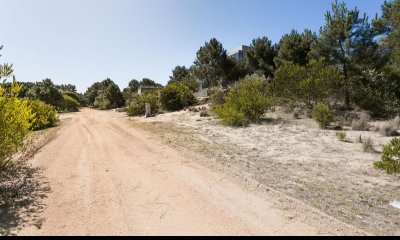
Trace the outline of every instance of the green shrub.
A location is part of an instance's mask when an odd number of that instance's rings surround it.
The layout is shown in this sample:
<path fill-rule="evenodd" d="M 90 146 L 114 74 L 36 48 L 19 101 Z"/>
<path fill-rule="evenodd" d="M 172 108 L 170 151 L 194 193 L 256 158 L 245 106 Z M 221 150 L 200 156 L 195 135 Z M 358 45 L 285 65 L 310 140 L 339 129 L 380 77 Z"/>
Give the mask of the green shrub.
<path fill-rule="evenodd" d="M 257 76 L 249 76 L 234 86 L 229 90 L 225 99 L 227 101 L 222 105 L 218 105 L 214 107 L 214 112 L 220 119 L 221 117 L 223 123 L 236 126 L 245 124 L 246 123 L 259 123 L 266 111 L 272 107 L 273 100 L 268 95 L 265 79 Z"/>
<path fill-rule="evenodd" d="M 317 122 L 321 128 L 325 129 L 330 125 L 333 120 L 333 116 L 331 111 L 329 107 L 321 102 L 314 107 L 312 115 L 313 119 L 317 121 Z"/>
<path fill-rule="evenodd" d="M 178 111 L 190 106 L 194 105 L 197 101 L 191 90 L 186 86 L 182 84 L 176 83 L 171 83 L 161 90 L 160 95 L 160 101 L 162 106 L 165 110 L 172 111 Z"/>
<path fill-rule="evenodd" d="M 37 100 L 32 100 L 30 101 L 29 102 L 29 106 L 32 110 L 32 113 L 36 114 L 35 115 L 35 119 L 32 123 L 31 130 L 36 131 L 55 126 L 58 121 L 59 121 L 57 113 L 57 110 L 52 106 L 41 101 Z"/>
<path fill-rule="evenodd" d="M 8 91 L 0 85 L 0 170 L 5 167 L 12 157 L 24 144 L 25 137 L 29 134 L 32 122 L 35 118 L 29 105 L 27 100 L 19 99 L 18 94 L 21 88 L 14 79 L 10 89 Z"/>
<path fill-rule="evenodd" d="M 346 139 L 347 135 L 345 132 L 337 132 L 336 135 L 338 137 L 339 141 L 344 141 Z"/>
<path fill-rule="evenodd" d="M 210 97 L 210 101 L 213 106 L 221 105 L 225 103 L 225 98 L 226 94 L 223 88 L 219 87 L 213 87 L 208 90 L 208 93 Z"/>
<path fill-rule="evenodd" d="M 390 143 L 386 146 L 384 147 L 383 151 L 383 155 L 381 161 L 374 163 L 374 167 L 377 169 L 385 171 L 389 174 L 393 174 L 400 173 L 400 139 L 398 138 L 393 138 Z"/>
<path fill-rule="evenodd" d="M 94 107 L 103 110 L 107 110 L 112 108 L 112 104 L 111 103 L 106 96 L 106 94 L 104 93 L 100 93 L 98 97 L 95 98 Z"/>
<path fill-rule="evenodd" d="M 148 93 L 146 94 L 133 96 L 129 105 L 128 104 L 127 112 L 128 116 L 141 116 L 145 115 L 146 111 L 146 103 L 150 103 L 151 107 L 151 111 L 153 115 L 154 114 L 158 113 L 160 106 L 158 97 L 158 93 Z"/>
<path fill-rule="evenodd" d="M 80 102 L 81 98 L 77 93 L 69 91 L 65 91 L 62 93 L 65 99 L 65 96 L 70 96 L 68 97 L 72 98 L 78 102 Z"/>
<path fill-rule="evenodd" d="M 231 126 L 245 126 L 247 123 L 247 121 L 244 113 L 238 111 L 234 108 L 230 106 L 226 105 L 222 105 L 214 107 L 213 112 L 220 118 L 223 124 Z"/>
<path fill-rule="evenodd" d="M 80 104 L 79 101 L 69 95 L 63 95 L 64 99 L 62 105 L 62 111 L 69 112 L 75 112 L 79 111 Z"/>

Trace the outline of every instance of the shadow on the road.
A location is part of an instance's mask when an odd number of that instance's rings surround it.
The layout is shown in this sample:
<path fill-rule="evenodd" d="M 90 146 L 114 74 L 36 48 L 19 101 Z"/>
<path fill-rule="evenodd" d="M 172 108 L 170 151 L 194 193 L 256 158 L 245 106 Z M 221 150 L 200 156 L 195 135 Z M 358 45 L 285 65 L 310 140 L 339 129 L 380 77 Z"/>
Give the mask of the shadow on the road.
<path fill-rule="evenodd" d="M 39 214 L 45 210 L 44 200 L 50 191 L 49 183 L 43 175 L 42 170 L 24 164 L 21 166 L 12 166 L 6 171 L 0 171 L 0 235 L 4 236 L 15 235 L 24 227 L 28 225 L 36 227 L 40 229 L 44 219 L 40 219 Z"/>

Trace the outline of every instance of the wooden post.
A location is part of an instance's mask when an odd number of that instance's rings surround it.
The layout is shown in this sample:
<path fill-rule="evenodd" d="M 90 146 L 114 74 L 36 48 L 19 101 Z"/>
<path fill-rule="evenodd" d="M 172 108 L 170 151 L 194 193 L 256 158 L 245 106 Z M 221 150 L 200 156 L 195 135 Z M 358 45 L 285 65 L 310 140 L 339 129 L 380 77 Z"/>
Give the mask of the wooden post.
<path fill-rule="evenodd" d="M 146 118 L 152 117 L 151 116 L 151 104 L 150 103 L 146 103 L 146 116 L 145 114 Z"/>

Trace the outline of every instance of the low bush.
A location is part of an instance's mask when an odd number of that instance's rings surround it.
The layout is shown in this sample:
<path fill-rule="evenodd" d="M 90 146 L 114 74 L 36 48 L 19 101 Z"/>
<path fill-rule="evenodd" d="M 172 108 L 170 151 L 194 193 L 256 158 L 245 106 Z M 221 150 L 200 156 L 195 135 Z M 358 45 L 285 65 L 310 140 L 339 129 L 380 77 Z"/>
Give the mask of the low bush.
<path fill-rule="evenodd" d="M 379 129 L 380 134 L 383 136 L 389 136 L 387 137 L 398 136 L 399 134 L 398 130 L 399 128 L 399 119 L 397 118 L 393 120 L 386 123 L 382 126 Z"/>
<path fill-rule="evenodd" d="M 172 111 L 178 111 L 183 109 L 186 107 L 193 106 L 197 101 L 191 90 L 186 86 L 182 84 L 176 83 L 171 83 L 161 90 L 160 95 L 160 102 L 162 106 L 165 110 Z"/>
<path fill-rule="evenodd" d="M 338 137 L 339 141 L 344 141 L 346 139 L 347 135 L 345 132 L 337 132 L 336 135 Z"/>
<path fill-rule="evenodd" d="M 359 120 L 353 120 L 352 123 L 352 130 L 357 131 L 369 131 L 371 127 L 371 126 L 369 123 L 371 119 L 370 115 L 366 113 L 361 113 L 363 114 L 360 114 Z"/>
<path fill-rule="evenodd" d="M 318 123 L 321 128 L 325 129 L 330 125 L 333 120 L 333 116 L 331 111 L 329 107 L 321 102 L 314 107 L 312 115 L 313 119 Z"/>
<path fill-rule="evenodd" d="M 390 143 L 386 146 L 384 147 L 381 161 L 374 163 L 374 167 L 377 169 L 382 170 L 389 174 L 393 174 L 400 173 L 400 139 L 398 138 L 393 138 Z"/>
<path fill-rule="evenodd" d="M 128 116 L 142 116 L 146 114 L 146 103 L 150 103 L 151 107 L 151 111 L 153 115 L 154 114 L 158 113 L 160 106 L 157 92 L 153 92 L 155 93 L 150 93 L 139 95 L 137 95 L 133 96 L 129 105 L 127 108 L 127 112 Z"/>
<path fill-rule="evenodd" d="M 69 95 L 65 94 L 64 96 L 63 94 L 64 99 L 62 105 L 62 109 L 60 110 L 67 112 L 75 112 L 79 111 L 80 104 L 79 101 Z"/>
<path fill-rule="evenodd" d="M 220 119 L 221 117 L 223 123 L 236 126 L 245 124 L 246 123 L 259 123 L 265 112 L 271 108 L 273 104 L 273 100 L 268 95 L 266 80 L 257 76 L 249 76 L 234 86 L 229 90 L 225 99 L 227 101 L 222 105 L 218 105 L 214 107 L 214 112 Z"/>
<path fill-rule="evenodd" d="M 35 117 L 29 105 L 28 101 L 18 98 L 18 94 L 22 86 L 18 85 L 15 80 L 11 85 L 10 89 L 5 89 L 0 84 L 0 172 L 8 164 L 11 158 L 24 144 L 24 140 L 30 131 L 33 120 L 34 121 Z"/>
<path fill-rule="evenodd" d="M 54 107 L 41 101 L 37 100 L 32 100 L 28 102 L 33 114 L 35 114 L 35 118 L 32 122 L 31 130 L 36 131 L 55 126 L 58 121 L 59 121 L 57 111 Z"/>
<path fill-rule="evenodd" d="M 240 126 L 244 126 L 248 123 L 246 119 L 245 114 L 237 110 L 231 106 L 220 105 L 213 108 L 213 112 L 220 118 L 223 124 L 231 126 L 235 126 L 239 127 Z"/>
<path fill-rule="evenodd" d="M 213 87 L 208 90 L 208 92 L 210 97 L 210 101 L 213 106 L 221 105 L 225 103 L 225 99 L 226 93 L 223 88 L 219 87 Z"/>

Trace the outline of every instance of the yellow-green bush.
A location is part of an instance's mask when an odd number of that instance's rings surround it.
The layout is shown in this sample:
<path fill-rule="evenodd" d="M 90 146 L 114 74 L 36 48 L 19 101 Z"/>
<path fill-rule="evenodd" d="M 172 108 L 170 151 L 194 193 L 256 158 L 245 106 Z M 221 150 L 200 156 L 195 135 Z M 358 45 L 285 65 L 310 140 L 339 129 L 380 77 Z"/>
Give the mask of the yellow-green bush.
<path fill-rule="evenodd" d="M 216 115 L 226 124 L 235 126 L 242 125 L 248 122 L 255 123 L 259 123 L 266 111 L 272 107 L 273 103 L 272 97 L 268 96 L 267 85 L 266 80 L 257 76 L 249 76 L 237 84 L 228 91 L 224 104 L 215 106 L 213 110 Z"/>
<path fill-rule="evenodd" d="M 8 90 L 0 86 L 0 168 L 4 168 L 7 164 L 12 156 L 24 145 L 24 140 L 30 131 L 31 125 L 35 118 L 34 114 L 32 112 L 27 100 L 19 99 L 18 94 L 21 88 L 14 79 L 14 82 Z"/>
<path fill-rule="evenodd" d="M 64 99 L 62 105 L 62 110 L 68 112 L 75 112 L 79 111 L 80 104 L 79 101 L 67 94 L 63 94 Z"/>
<path fill-rule="evenodd" d="M 240 112 L 231 106 L 227 105 L 220 105 L 213 108 L 213 112 L 220 118 L 223 124 L 231 126 L 236 126 L 238 127 L 247 125 L 247 121 L 244 113 Z"/>
<path fill-rule="evenodd" d="M 210 101 L 213 106 L 221 105 L 225 103 L 225 94 L 226 96 L 224 89 L 221 87 L 211 87 L 208 91 L 210 97 Z"/>
<path fill-rule="evenodd" d="M 333 116 L 331 111 L 329 107 L 321 102 L 314 107 L 312 115 L 313 119 L 316 120 L 320 127 L 324 129 L 328 127 L 331 123 L 333 120 Z"/>
<path fill-rule="evenodd" d="M 390 143 L 386 146 L 384 147 L 381 161 L 375 163 L 374 166 L 377 169 L 385 171 L 389 174 L 393 174 L 400 173 L 400 139 L 398 138 L 393 138 Z"/>
<path fill-rule="evenodd" d="M 35 118 L 32 122 L 31 130 L 36 131 L 55 126 L 58 121 L 59 121 L 57 113 L 57 110 L 52 106 L 41 101 L 37 100 L 32 100 L 29 102 L 29 106 L 31 109 L 33 114 L 35 114 Z"/>
<path fill-rule="evenodd" d="M 150 93 L 139 95 L 133 96 L 131 102 L 127 108 L 127 112 L 128 116 L 140 116 L 145 115 L 146 111 L 145 109 L 146 103 L 150 103 L 151 107 L 151 110 L 152 114 L 158 113 L 160 106 L 158 98 L 158 93 L 154 92 L 156 93 Z"/>

